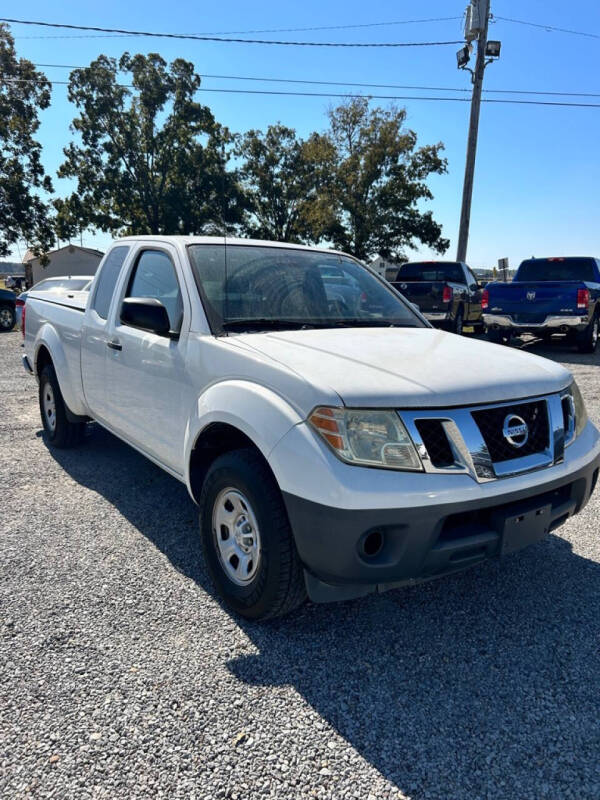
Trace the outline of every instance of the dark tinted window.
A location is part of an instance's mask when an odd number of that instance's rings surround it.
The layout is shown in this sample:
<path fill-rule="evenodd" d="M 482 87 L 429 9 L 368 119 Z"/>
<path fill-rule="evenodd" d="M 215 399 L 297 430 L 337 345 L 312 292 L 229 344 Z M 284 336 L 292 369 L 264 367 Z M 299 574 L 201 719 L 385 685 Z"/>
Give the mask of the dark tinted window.
<path fill-rule="evenodd" d="M 519 281 L 533 281 L 537 282 L 550 281 L 588 281 L 592 282 L 596 280 L 595 261 L 591 258 L 566 258 L 533 259 L 522 261 L 515 279 Z"/>
<path fill-rule="evenodd" d="M 140 256 L 130 280 L 126 297 L 153 298 L 160 300 L 166 308 L 169 318 L 171 330 L 178 331 L 181 326 L 183 311 L 182 298 L 173 263 L 167 254 L 161 251 L 153 250 L 145 250 Z"/>
<path fill-rule="evenodd" d="M 111 301 L 116 283 L 122 266 L 129 250 L 128 246 L 116 246 L 108 254 L 100 270 L 96 285 L 92 307 L 102 319 L 107 319 Z"/>
<path fill-rule="evenodd" d="M 399 271 L 397 281 L 406 281 L 441 282 L 447 281 L 459 283 L 464 283 L 465 280 L 461 264 L 457 262 L 414 262 L 402 265 Z"/>
<path fill-rule="evenodd" d="M 408 306 L 385 284 L 351 258 L 329 253 L 288 248 L 235 245 L 190 245 L 189 250 L 192 265 L 212 328 L 218 332 L 238 323 L 242 329 L 245 322 L 269 325 L 330 327 L 360 325 L 371 326 L 395 324 L 421 328 L 422 323 Z"/>

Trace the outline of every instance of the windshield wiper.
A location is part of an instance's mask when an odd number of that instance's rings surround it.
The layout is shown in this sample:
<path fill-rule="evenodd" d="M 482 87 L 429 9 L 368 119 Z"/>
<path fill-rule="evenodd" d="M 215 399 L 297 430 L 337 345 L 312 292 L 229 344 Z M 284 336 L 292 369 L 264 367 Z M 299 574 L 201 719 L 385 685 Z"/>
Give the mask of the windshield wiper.
<path fill-rule="evenodd" d="M 315 323 L 309 321 L 278 318 L 235 318 L 221 322 L 222 330 L 240 330 L 283 329 L 288 328 L 301 329 L 315 327 Z"/>
<path fill-rule="evenodd" d="M 378 319 L 352 318 L 347 319 L 341 318 L 330 320 L 327 321 L 327 326 L 338 327 L 392 327 L 413 328 L 418 326 L 411 323 L 405 323 L 398 321 Z"/>

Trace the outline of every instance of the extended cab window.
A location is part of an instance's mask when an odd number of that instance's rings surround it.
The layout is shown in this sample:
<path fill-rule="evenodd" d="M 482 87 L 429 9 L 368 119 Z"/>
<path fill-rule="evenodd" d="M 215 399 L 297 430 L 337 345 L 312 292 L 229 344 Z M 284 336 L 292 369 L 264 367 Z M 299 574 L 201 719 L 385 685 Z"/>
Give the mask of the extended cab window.
<path fill-rule="evenodd" d="M 108 254 L 102 266 L 97 280 L 92 307 L 101 318 L 107 320 L 111 301 L 116 283 L 122 266 L 129 251 L 129 247 L 125 246 L 115 246 Z"/>
<path fill-rule="evenodd" d="M 174 265 L 170 258 L 165 252 L 157 250 L 144 250 L 139 257 L 130 279 L 126 297 L 131 298 L 154 298 L 160 300 L 165 307 L 168 313 L 171 330 L 180 330 L 183 313 L 183 303 Z"/>

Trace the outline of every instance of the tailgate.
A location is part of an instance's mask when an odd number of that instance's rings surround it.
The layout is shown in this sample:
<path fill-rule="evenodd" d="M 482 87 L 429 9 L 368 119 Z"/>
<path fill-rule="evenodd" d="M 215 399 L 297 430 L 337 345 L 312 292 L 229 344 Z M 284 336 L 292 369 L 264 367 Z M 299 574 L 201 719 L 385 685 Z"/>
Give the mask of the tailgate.
<path fill-rule="evenodd" d="M 416 281 L 412 282 L 396 281 L 392 285 L 406 297 L 411 302 L 417 304 L 423 313 L 430 312 L 439 312 L 446 311 L 448 307 L 448 303 L 444 303 L 442 298 L 445 282 L 424 282 Z"/>
<path fill-rule="evenodd" d="M 523 322 L 542 323 L 548 315 L 575 314 L 579 313 L 577 307 L 577 293 L 582 284 L 578 282 L 549 282 L 521 282 L 489 287 L 489 312 L 494 313 L 503 313 L 511 315 L 515 322 Z"/>

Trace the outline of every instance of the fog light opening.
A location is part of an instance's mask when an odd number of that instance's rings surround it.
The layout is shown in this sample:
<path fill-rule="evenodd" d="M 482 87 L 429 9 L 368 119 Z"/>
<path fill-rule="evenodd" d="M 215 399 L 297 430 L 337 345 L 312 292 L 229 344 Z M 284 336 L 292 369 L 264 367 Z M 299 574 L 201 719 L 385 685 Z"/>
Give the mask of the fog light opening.
<path fill-rule="evenodd" d="M 362 545 L 363 554 L 368 558 L 372 558 L 379 554 L 383 547 L 384 539 L 383 534 L 379 531 L 372 531 L 365 536 Z"/>

